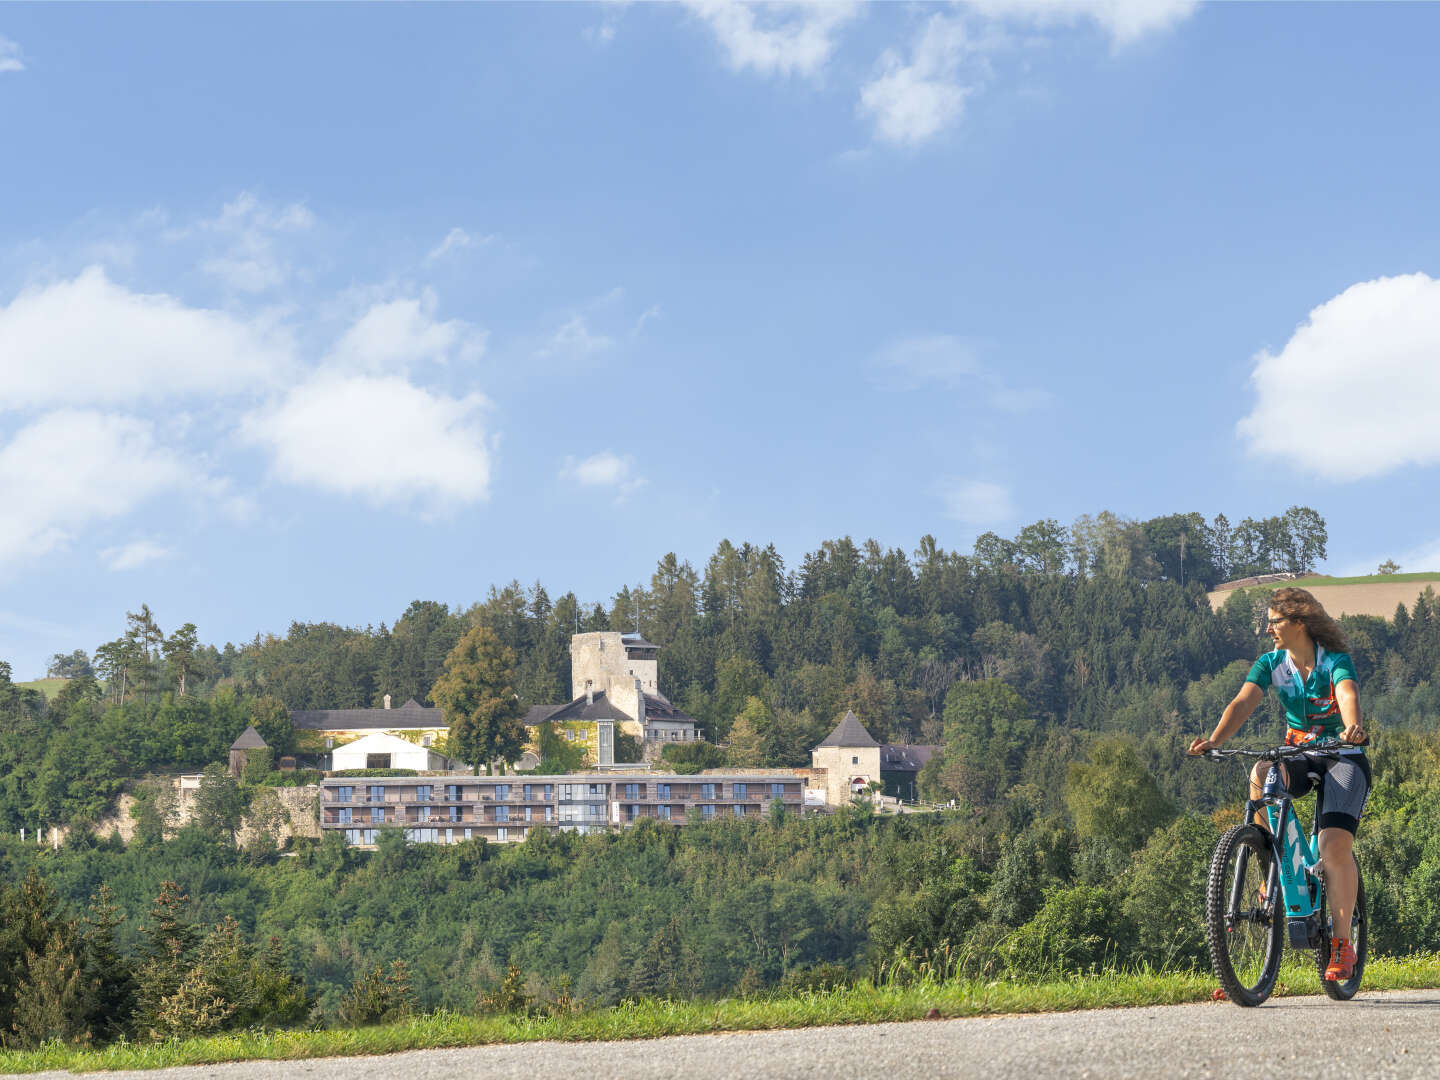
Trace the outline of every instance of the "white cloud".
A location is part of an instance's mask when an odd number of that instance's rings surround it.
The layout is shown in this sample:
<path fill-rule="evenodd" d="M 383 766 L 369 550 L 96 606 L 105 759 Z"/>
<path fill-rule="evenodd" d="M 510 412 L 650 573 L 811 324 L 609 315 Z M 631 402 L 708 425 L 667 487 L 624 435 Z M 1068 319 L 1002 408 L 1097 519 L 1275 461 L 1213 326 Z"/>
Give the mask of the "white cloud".
<path fill-rule="evenodd" d="M 424 362 L 445 363 L 457 348 L 472 359 L 483 352 L 484 337 L 461 320 L 437 321 L 434 316 L 438 301 L 429 289 L 419 296 L 375 303 L 344 333 L 327 358 L 327 363 L 353 370 L 371 373 L 408 370 L 410 366 Z"/>
<path fill-rule="evenodd" d="M 275 205 L 263 203 L 251 192 L 243 192 L 222 207 L 219 217 L 204 220 L 185 228 L 168 230 L 166 235 L 171 241 L 191 237 L 202 237 L 219 246 L 218 251 L 201 261 L 199 268 L 238 292 L 257 293 L 273 289 L 289 280 L 294 270 L 281 250 L 285 235 L 308 231 L 315 223 L 314 214 L 301 204 Z"/>
<path fill-rule="evenodd" d="M 1262 351 L 1254 358 L 1254 408 L 1236 427 L 1248 450 L 1257 456 L 1285 460 L 1297 468 L 1346 482 L 1379 475 L 1403 466 L 1440 464 L 1440 426 L 1434 421 L 1440 410 L 1440 282 L 1420 273 L 1358 283 L 1313 310 L 1278 354 Z"/>
<path fill-rule="evenodd" d="M 1188 18 L 1199 7 L 1199 0 L 966 0 L 966 6 L 988 17 L 1004 20 L 1029 22 L 1038 25 L 1071 24 L 1088 19 L 1101 27 L 1118 47 L 1133 43 L 1148 34 L 1167 30 Z"/>
<path fill-rule="evenodd" d="M 622 456 L 610 451 L 603 451 L 579 461 L 572 457 L 567 457 L 560 471 L 560 477 L 584 487 L 613 490 L 621 500 L 645 485 L 646 479 L 636 474 L 634 459 L 628 455 Z"/>
<path fill-rule="evenodd" d="M 398 376 L 377 377 L 330 371 L 321 373 L 297 387 L 276 404 L 250 413 L 242 423 L 241 438 L 272 453 L 274 476 L 289 484 L 366 498 L 375 503 L 422 503 L 438 512 L 489 497 L 493 455 L 478 417 L 489 405 L 479 393 L 457 399 L 419 387 Z"/>
<path fill-rule="evenodd" d="M 167 294 L 137 294 L 110 281 L 102 268 L 93 265 L 75 278 L 24 290 L 0 314 L 0 410 L 68 403 L 110 403 L 171 398 L 198 393 L 240 392 L 267 386 L 290 367 L 289 342 L 257 323 L 245 322 L 221 311 L 189 307 Z"/>
<path fill-rule="evenodd" d="M 46 414 L 18 431 L 0 451 L 0 504 L 12 509 L 0 517 L 0 566 L 34 558 L 65 546 L 86 525 L 121 517 L 157 495 L 203 482 L 205 478 L 171 451 L 157 445 L 151 424 L 136 418 L 90 411 L 63 410 Z"/>
<path fill-rule="evenodd" d="M 709 26 L 724 50 L 731 67 L 737 70 L 752 70 L 762 75 L 788 75 L 815 76 L 821 71 L 834 52 L 838 30 L 858 15 L 859 5 L 853 3 L 815 2 L 751 4 L 728 0 L 687 0 L 685 5 Z"/>
<path fill-rule="evenodd" d="M 997 483 L 978 480 L 952 480 L 941 485 L 940 494 L 948 517 L 974 528 L 987 528 L 1011 520 L 1016 515 L 1010 488 Z"/>
<path fill-rule="evenodd" d="M 100 552 L 101 559 L 111 570 L 120 571 L 136 569 L 150 563 L 171 558 L 175 554 L 174 550 L 153 540 L 141 539 L 119 547 L 108 548 Z"/>
<path fill-rule="evenodd" d="M 611 336 L 591 331 L 588 321 L 583 314 L 576 313 L 564 322 L 538 350 L 540 357 L 568 355 L 585 356 L 612 348 L 615 343 Z"/>
<path fill-rule="evenodd" d="M 0 36 L 0 73 L 11 73 L 25 70 L 21 49 L 18 43 Z"/>
<path fill-rule="evenodd" d="M 465 230 L 457 226 L 450 229 L 441 242 L 426 255 L 423 261 L 427 266 L 453 252 L 479 246 L 490 242 L 494 238 L 489 236 L 473 237 Z"/>
<path fill-rule="evenodd" d="M 932 137 L 957 120 L 972 89 L 962 84 L 958 76 L 967 51 L 968 36 L 960 20 L 937 14 L 927 20 L 913 44 L 908 62 L 895 49 L 887 49 L 880 58 L 876 77 L 862 87 L 857 112 L 872 121 L 876 136 L 887 142 L 915 145 Z"/>
<path fill-rule="evenodd" d="M 891 389 L 908 391 L 936 385 L 951 389 L 973 388 L 977 393 L 983 393 L 985 402 L 992 409 L 1008 413 L 1021 413 L 1044 407 L 1053 399 L 1047 390 L 1012 387 L 1002 378 L 979 363 L 978 351 L 972 343 L 953 335 L 916 335 L 898 340 L 880 350 L 871 362 L 872 375 L 879 384 Z"/>

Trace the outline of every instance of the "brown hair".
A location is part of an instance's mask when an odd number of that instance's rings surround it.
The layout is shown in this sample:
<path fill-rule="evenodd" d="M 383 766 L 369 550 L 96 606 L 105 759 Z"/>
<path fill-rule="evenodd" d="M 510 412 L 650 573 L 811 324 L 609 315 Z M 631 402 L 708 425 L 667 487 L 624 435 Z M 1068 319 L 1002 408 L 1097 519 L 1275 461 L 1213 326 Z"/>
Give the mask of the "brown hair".
<path fill-rule="evenodd" d="M 1328 615 L 1318 600 L 1307 590 L 1295 587 L 1276 589 L 1269 597 L 1268 607 L 1283 617 L 1300 622 L 1313 640 L 1330 652 L 1348 652 L 1348 644 L 1342 630 L 1336 621 Z"/>

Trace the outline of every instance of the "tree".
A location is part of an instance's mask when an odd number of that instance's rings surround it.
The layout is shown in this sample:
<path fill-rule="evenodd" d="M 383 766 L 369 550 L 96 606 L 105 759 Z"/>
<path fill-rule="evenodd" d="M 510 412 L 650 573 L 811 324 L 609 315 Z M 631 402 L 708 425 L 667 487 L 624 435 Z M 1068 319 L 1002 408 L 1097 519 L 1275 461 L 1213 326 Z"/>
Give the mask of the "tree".
<path fill-rule="evenodd" d="M 521 703 L 516 688 L 517 678 L 515 652 L 503 644 L 493 630 L 481 623 L 464 634 L 444 661 L 444 671 L 431 690 L 431 699 L 443 709 L 449 728 L 449 745 L 463 759 L 474 765 L 478 776 L 481 763 L 488 766 L 497 760 L 513 761 L 522 752 L 526 737 Z"/>
<path fill-rule="evenodd" d="M 195 798 L 194 819 L 202 830 L 216 837 L 224 836 L 234 843 L 246 810 L 246 800 L 238 785 L 225 766 L 214 763 L 204 768 Z"/>
<path fill-rule="evenodd" d="M 1089 763 L 1073 763 L 1069 769 L 1064 791 L 1064 798 L 1081 836 L 1109 842 L 1125 852 L 1136 851 L 1155 829 L 1169 822 L 1175 815 L 1174 807 L 1161 791 L 1153 776 L 1140 760 L 1131 741 L 1105 738 L 1091 749 Z"/>
<path fill-rule="evenodd" d="M 730 744 L 727 754 L 728 764 L 737 767 L 755 767 L 765 764 L 764 737 L 773 719 L 769 709 L 760 698 L 751 696 L 746 699 L 745 706 L 736 717 L 730 731 Z"/>
<path fill-rule="evenodd" d="M 82 649 L 77 649 L 69 654 L 56 653 L 52 656 L 47 667 L 47 677 L 68 679 L 94 674 L 89 655 Z"/>
<path fill-rule="evenodd" d="M 197 629 L 194 624 L 187 622 L 162 643 L 162 650 L 172 674 L 178 679 L 178 695 L 184 698 L 187 688 L 187 678 L 193 666 L 198 642 Z"/>
<path fill-rule="evenodd" d="M 1383 575 L 1390 575 L 1398 573 L 1402 567 L 1392 559 L 1388 559 L 1380 563 L 1377 569 L 1377 573 Z"/>
<path fill-rule="evenodd" d="M 141 649 L 137 642 L 127 636 L 99 645 L 95 651 L 95 667 L 97 672 L 110 688 L 116 704 L 124 704 L 135 669 L 144 663 Z"/>

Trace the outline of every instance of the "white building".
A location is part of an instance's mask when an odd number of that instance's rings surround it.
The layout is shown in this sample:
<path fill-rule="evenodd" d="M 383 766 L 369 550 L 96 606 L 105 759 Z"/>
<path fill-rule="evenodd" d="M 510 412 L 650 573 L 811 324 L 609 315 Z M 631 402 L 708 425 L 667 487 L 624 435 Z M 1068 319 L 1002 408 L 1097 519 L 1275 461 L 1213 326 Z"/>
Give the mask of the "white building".
<path fill-rule="evenodd" d="M 468 768 L 464 764 L 403 738 L 378 731 L 333 750 L 331 769 L 335 771 L 358 769 L 407 769 L 421 771 L 448 771 Z"/>

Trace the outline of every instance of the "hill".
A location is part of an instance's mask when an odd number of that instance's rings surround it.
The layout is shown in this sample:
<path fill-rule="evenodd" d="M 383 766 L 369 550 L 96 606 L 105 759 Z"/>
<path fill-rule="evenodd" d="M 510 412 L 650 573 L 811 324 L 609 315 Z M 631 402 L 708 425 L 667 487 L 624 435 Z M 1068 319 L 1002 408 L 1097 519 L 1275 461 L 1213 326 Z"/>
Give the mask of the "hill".
<path fill-rule="evenodd" d="M 1284 586 L 1298 586 L 1310 590 L 1332 616 L 1349 615 L 1369 615 L 1388 619 L 1393 617 L 1397 606 L 1403 604 L 1408 610 L 1428 587 L 1440 591 L 1440 572 L 1417 572 L 1419 573 L 1349 577 L 1316 576 L 1264 586 L 1267 590 Z M 1218 610 L 1236 590 L 1222 588 L 1208 594 L 1212 609 Z"/>
<path fill-rule="evenodd" d="M 69 681 L 63 678 L 45 678 L 15 684 L 18 688 L 39 690 L 45 697 L 47 701 L 52 700 Z"/>

